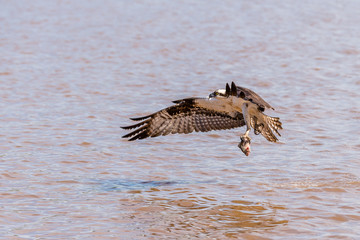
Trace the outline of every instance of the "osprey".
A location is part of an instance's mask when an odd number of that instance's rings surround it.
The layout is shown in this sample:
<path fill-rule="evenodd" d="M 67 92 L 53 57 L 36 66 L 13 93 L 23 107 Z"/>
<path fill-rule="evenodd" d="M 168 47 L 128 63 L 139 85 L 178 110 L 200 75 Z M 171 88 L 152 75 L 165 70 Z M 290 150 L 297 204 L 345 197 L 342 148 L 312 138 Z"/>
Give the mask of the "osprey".
<path fill-rule="evenodd" d="M 251 140 L 249 133 L 252 127 L 255 135 L 262 134 L 270 143 L 279 141 L 273 132 L 280 136 L 279 129 L 282 129 L 282 124 L 277 117 L 272 117 L 268 116 L 263 113 L 267 108 L 274 109 L 256 93 L 249 89 L 237 86 L 232 82 L 231 87 L 227 83 L 225 89 L 219 89 L 212 93 L 206 98 L 189 98 L 173 101 L 174 105 L 143 117 L 129 119 L 140 122 L 131 126 L 121 127 L 126 130 L 137 128 L 137 129 L 123 136 L 123 138 L 129 138 L 129 141 L 164 135 L 179 133 L 187 134 L 194 131 L 199 132 L 207 132 L 213 130 L 218 130 L 229 129 L 246 126 L 246 132 L 239 137 L 241 141 L 238 146 L 247 157 L 250 153 L 250 144 Z"/>

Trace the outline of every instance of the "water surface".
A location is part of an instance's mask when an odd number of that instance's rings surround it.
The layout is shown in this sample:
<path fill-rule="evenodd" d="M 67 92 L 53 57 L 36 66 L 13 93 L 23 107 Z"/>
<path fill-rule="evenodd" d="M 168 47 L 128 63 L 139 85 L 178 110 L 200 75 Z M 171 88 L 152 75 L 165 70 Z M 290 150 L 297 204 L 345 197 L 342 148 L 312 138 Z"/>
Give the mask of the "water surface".
<path fill-rule="evenodd" d="M 286 2 L 282 1 L 187 1 L 24 1 L 2 1 L 0 13 L 0 83 L 0 118 L 2 129 L 0 133 L 0 224 L 0 232 L 3 239 L 356 239 L 360 234 L 359 222 L 360 218 L 360 137 L 360 77 L 360 4 L 356 1 L 339 2 L 317 1 Z M 202 97 L 232 81 L 254 90 L 277 109 L 267 114 L 280 117 L 284 126 L 280 144 L 268 143 L 262 136 L 253 136 L 252 153 L 248 158 L 237 148 L 239 136 L 245 129 L 162 137 L 132 142 L 121 138 L 126 132 L 118 127 L 132 123 L 128 118 L 148 114 L 170 105 L 172 100 L 195 96 Z"/>

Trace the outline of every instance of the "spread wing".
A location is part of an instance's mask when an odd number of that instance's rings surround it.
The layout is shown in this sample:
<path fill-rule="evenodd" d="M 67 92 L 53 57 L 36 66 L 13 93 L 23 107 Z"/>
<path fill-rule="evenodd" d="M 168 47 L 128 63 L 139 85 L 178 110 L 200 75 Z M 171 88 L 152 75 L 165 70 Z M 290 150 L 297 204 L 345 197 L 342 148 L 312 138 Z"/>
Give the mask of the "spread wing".
<path fill-rule="evenodd" d="M 205 132 L 213 130 L 218 130 L 229 129 L 243 126 L 245 123 L 241 113 L 233 115 L 225 112 L 221 112 L 209 109 L 210 108 L 201 107 L 196 103 L 199 98 L 190 98 L 174 101 L 175 105 L 171 106 L 148 116 L 136 118 L 130 118 L 133 120 L 142 122 L 126 127 L 121 127 L 124 129 L 137 129 L 122 137 L 124 138 L 130 138 L 129 142 L 138 139 L 143 139 L 149 137 L 156 137 L 162 135 L 181 133 L 187 134 L 194 131 L 199 132 Z"/>
<path fill-rule="evenodd" d="M 264 111 L 266 107 L 267 108 L 270 108 L 274 110 L 274 108 L 269 104 L 255 92 L 249 89 L 244 87 L 236 86 L 234 82 L 232 82 L 231 87 L 227 84 L 226 85 L 226 95 L 230 95 L 239 97 L 245 100 L 247 100 L 257 105 L 258 105 L 260 111 Z"/>

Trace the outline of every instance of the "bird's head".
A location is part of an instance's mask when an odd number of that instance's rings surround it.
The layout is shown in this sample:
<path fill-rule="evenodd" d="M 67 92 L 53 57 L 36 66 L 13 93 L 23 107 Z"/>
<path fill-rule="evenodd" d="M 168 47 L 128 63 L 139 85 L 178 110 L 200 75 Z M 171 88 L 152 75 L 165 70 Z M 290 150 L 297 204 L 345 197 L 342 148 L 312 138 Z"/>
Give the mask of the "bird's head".
<path fill-rule="evenodd" d="M 250 152 L 251 152 L 250 143 L 251 142 L 249 137 L 242 136 L 241 139 L 241 141 L 238 146 L 241 150 L 246 156 L 249 156 Z"/>
<path fill-rule="evenodd" d="M 222 97 L 226 97 L 226 90 L 224 89 L 219 89 L 215 91 L 209 95 L 209 98 Z"/>

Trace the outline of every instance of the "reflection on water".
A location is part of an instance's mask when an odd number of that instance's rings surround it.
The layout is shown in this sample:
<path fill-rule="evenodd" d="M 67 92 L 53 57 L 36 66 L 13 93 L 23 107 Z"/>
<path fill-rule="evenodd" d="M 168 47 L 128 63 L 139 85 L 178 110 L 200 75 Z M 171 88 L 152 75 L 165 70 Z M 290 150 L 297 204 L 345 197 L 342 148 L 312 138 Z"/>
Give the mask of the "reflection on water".
<path fill-rule="evenodd" d="M 217 222 L 224 223 L 226 228 L 234 229 L 231 231 L 238 232 L 255 231 L 258 229 L 262 229 L 274 227 L 278 225 L 287 223 L 287 220 L 276 220 L 276 209 L 284 210 L 286 208 L 273 206 L 262 206 L 258 204 L 251 203 L 243 201 L 232 201 L 233 205 L 222 205 L 215 207 L 205 214 L 214 221 Z"/>
<path fill-rule="evenodd" d="M 192 203 L 187 200 L 179 200 L 174 203 L 182 208 L 176 210 L 176 215 L 182 216 L 182 219 L 174 218 L 168 225 L 168 231 L 179 235 L 184 234 L 194 234 L 198 237 L 204 237 L 210 234 L 215 237 L 221 238 L 226 237 L 236 237 L 240 234 L 244 234 L 249 232 L 264 231 L 275 227 L 279 225 L 283 225 L 288 222 L 285 220 L 276 220 L 276 209 L 271 206 L 263 206 L 259 204 L 242 201 L 232 201 L 232 203 L 228 205 L 219 205 L 202 209 L 201 206 L 194 207 Z"/>
<path fill-rule="evenodd" d="M 123 179 L 121 180 L 97 180 L 96 182 L 100 184 L 101 184 L 101 189 L 109 191 L 118 191 L 139 190 L 145 190 L 152 189 L 163 186 L 180 186 L 185 184 L 189 184 L 189 182 L 187 181 L 157 181 L 131 180 Z M 196 181 L 198 182 L 192 182 L 195 184 L 208 183 L 211 181 Z"/>
<path fill-rule="evenodd" d="M 279 206 L 268 203 L 255 202 L 251 202 L 243 200 L 233 200 L 223 204 L 219 203 L 217 198 L 212 196 L 205 196 L 201 193 L 191 194 L 192 189 L 189 184 L 203 185 L 205 182 L 165 181 L 145 181 L 127 180 L 123 179 L 121 180 L 99 180 L 100 186 L 100 191 L 126 191 L 132 200 L 127 200 L 128 203 L 127 207 L 131 209 L 128 218 L 135 218 L 146 225 L 150 225 L 148 229 L 152 236 L 162 237 L 167 236 L 179 236 L 186 235 L 200 237 L 206 237 L 209 233 L 214 237 L 222 238 L 223 236 L 234 238 L 240 234 L 247 234 L 254 231 L 270 229 L 280 225 L 286 224 L 288 220 L 278 219 L 277 211 L 287 209 L 283 206 Z M 206 182 L 207 183 L 216 184 L 213 182 Z"/>
<path fill-rule="evenodd" d="M 0 121 L 2 127 L 0 133 L 0 234 L 5 239 L 357 239 L 359 235 L 360 207 L 359 198 L 360 106 L 359 56 L 360 52 L 359 2 L 300 1 L 295 2 L 253 1 L 120 1 L 20 1 L 3 1 L 0 13 L 0 83 Z M 260 136 L 253 136 L 253 154 L 246 158 L 236 147 L 243 129 L 162 137 L 130 142 L 120 138 L 125 133 L 119 127 L 130 122 L 129 117 L 143 116 L 170 105 L 172 100 L 195 96 L 203 97 L 232 81 L 257 92 L 277 110 L 267 114 L 281 117 L 284 127 L 280 144 L 271 144 Z"/>

